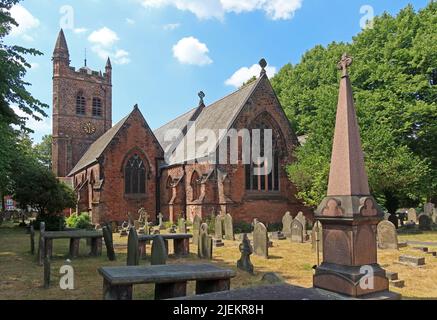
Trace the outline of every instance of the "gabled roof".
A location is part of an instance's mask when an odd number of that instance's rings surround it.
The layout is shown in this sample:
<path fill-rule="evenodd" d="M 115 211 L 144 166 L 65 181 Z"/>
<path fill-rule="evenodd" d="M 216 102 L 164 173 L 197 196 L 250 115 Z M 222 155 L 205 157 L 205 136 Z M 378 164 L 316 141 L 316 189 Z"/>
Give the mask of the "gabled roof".
<path fill-rule="evenodd" d="M 187 144 L 187 139 L 194 130 L 199 134 L 199 130 L 206 129 L 212 130 L 220 140 L 220 130 L 225 130 L 229 129 L 257 86 L 264 77 L 264 75 L 255 81 L 244 86 L 238 90 L 204 108 L 195 121 L 195 127 L 190 127 L 184 137 L 180 137 L 175 150 L 176 156 L 169 161 L 167 165 L 182 163 L 186 161 L 205 157 L 209 155 L 209 151 L 214 152 L 218 146 L 217 141 L 198 142 L 188 141 L 188 147 L 195 146 L 191 143 L 196 143 L 196 153 L 195 157 L 186 154 L 186 152 L 180 152 Z M 183 130 L 189 120 L 196 110 L 195 108 L 154 131 L 154 133 L 166 153 L 168 149 L 173 143 L 164 141 L 164 137 L 167 130 L 174 129 Z M 202 146 L 203 151 L 199 153 L 199 146 Z"/>
<path fill-rule="evenodd" d="M 132 113 L 121 120 L 119 122 L 106 132 L 92 144 L 68 175 L 71 176 L 82 169 L 96 162 L 97 160 L 102 154 L 106 148 L 125 123 Z"/>

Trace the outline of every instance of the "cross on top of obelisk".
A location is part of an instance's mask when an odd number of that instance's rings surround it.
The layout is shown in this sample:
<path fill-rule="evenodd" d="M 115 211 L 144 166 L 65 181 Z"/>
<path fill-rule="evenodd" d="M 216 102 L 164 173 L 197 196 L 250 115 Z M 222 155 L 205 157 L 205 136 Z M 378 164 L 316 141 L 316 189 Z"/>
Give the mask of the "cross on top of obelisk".
<path fill-rule="evenodd" d="M 348 68 L 352 63 L 353 61 L 351 57 L 346 53 L 344 53 L 341 58 L 340 62 L 338 64 L 338 69 L 341 70 L 342 70 L 342 77 L 348 76 Z"/>
<path fill-rule="evenodd" d="M 200 102 L 203 103 L 203 99 L 205 98 L 205 93 L 202 91 L 201 90 L 198 94 L 199 99 L 200 97 Z"/>

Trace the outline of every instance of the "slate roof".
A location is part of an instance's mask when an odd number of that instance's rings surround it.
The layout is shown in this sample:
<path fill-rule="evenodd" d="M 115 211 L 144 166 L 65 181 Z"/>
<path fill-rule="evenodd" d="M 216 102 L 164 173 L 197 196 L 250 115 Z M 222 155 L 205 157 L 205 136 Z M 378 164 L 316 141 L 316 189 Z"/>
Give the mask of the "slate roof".
<path fill-rule="evenodd" d="M 167 165 L 181 163 L 185 161 L 197 159 L 205 157 L 211 152 L 216 150 L 218 145 L 217 141 L 196 142 L 196 149 L 197 153 L 194 155 L 190 155 L 182 151 L 188 140 L 188 146 L 194 147 L 194 142 L 190 135 L 195 131 L 198 136 L 199 130 L 206 129 L 212 130 L 215 134 L 221 140 L 219 136 L 221 129 L 229 129 L 258 84 L 264 77 L 260 78 L 225 97 L 204 108 L 198 117 L 195 122 L 195 127 L 190 127 L 184 137 L 180 137 L 176 147 L 175 158 L 167 159 Z M 178 129 L 182 130 L 187 125 L 189 120 L 197 108 L 193 109 L 154 131 L 155 135 L 166 153 L 173 143 L 164 141 L 165 132 L 170 129 Z M 203 149 L 200 153 L 199 146 Z"/>
<path fill-rule="evenodd" d="M 130 114 L 129 114 L 110 129 L 106 132 L 92 144 L 86 152 L 75 166 L 71 171 L 68 176 L 70 176 L 84 168 L 96 162 L 97 160 L 112 140 L 122 127 L 128 118 L 129 118 Z"/>

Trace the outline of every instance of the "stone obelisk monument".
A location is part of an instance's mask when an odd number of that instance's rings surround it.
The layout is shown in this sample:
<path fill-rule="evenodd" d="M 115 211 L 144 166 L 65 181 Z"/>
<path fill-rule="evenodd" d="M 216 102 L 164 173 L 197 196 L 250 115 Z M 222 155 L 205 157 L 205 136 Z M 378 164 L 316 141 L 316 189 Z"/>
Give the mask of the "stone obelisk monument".
<path fill-rule="evenodd" d="M 348 73 L 348 68 L 352 62 L 351 58 L 344 54 L 338 66 L 342 72 L 339 93 L 328 188 L 327 195 L 316 210 L 316 219 L 321 221 L 323 228 L 323 239 L 324 247 L 322 264 L 316 269 L 313 281 L 314 287 L 331 291 L 352 297 L 362 297 L 379 293 L 388 293 L 389 284 L 384 271 L 377 262 L 376 226 L 383 218 L 383 212 L 369 192 L 368 178 L 365 169 L 364 160 L 354 102 L 352 89 Z"/>

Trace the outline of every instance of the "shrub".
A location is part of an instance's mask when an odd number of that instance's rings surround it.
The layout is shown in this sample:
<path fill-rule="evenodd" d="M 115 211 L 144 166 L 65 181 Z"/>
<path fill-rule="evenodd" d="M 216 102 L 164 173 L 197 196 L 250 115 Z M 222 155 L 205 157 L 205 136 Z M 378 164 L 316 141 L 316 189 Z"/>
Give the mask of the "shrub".
<path fill-rule="evenodd" d="M 41 222 L 45 222 L 45 227 L 46 231 L 60 231 L 64 230 L 65 226 L 65 217 L 62 215 L 55 215 L 39 214 L 37 218 L 33 221 L 33 225 L 35 230 L 39 230 Z"/>
<path fill-rule="evenodd" d="M 93 227 L 89 214 L 85 212 L 84 212 L 79 215 L 76 214 L 78 213 L 73 213 L 67 220 L 67 226 L 70 228 L 85 229 L 92 229 Z"/>
<path fill-rule="evenodd" d="M 236 222 L 233 227 L 234 231 L 234 233 L 238 234 L 241 233 L 251 233 L 253 229 L 252 225 L 251 223 L 241 222 Z"/>

